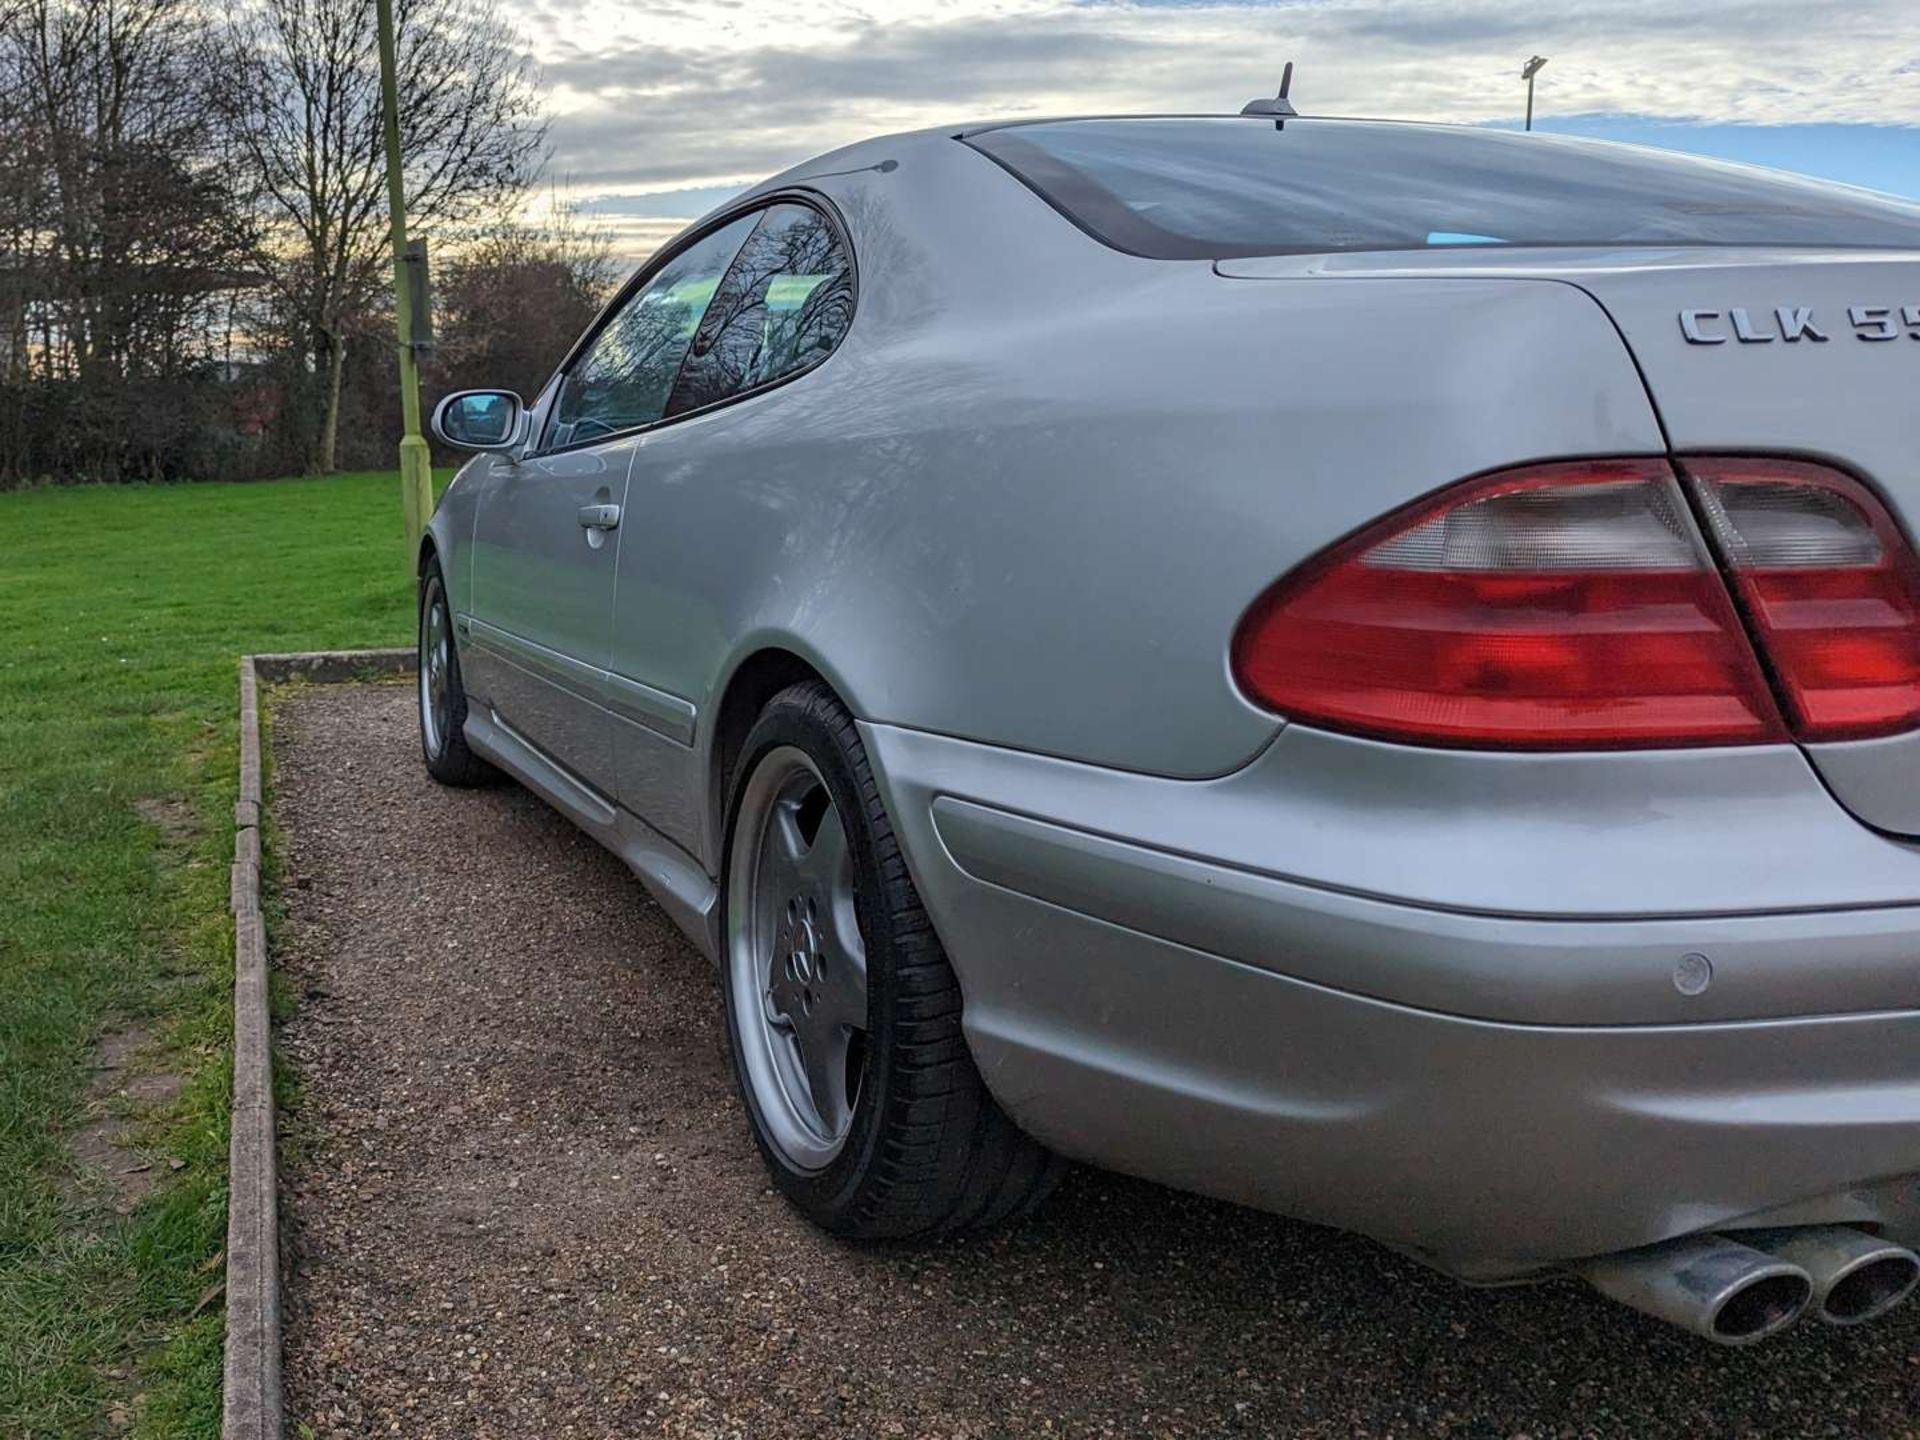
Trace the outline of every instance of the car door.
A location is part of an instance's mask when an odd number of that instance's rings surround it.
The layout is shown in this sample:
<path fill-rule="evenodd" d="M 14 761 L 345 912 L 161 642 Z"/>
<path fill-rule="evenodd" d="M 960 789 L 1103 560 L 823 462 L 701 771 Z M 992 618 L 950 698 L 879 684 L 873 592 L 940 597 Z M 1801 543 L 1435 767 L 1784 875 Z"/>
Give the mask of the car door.
<path fill-rule="evenodd" d="M 727 604 L 742 594 L 737 568 L 728 564 L 735 521 L 778 524 L 780 506 L 753 503 L 770 476 L 768 446 L 780 448 L 783 432 L 773 412 L 757 413 L 759 396 L 821 362 L 838 344 L 851 322 L 855 285 L 850 248 L 838 224 L 816 204 L 779 198 L 750 217 L 753 227 L 713 296 L 672 391 L 663 421 L 645 435 L 635 453 L 630 493 L 634 527 L 622 545 L 615 610 L 610 702 L 616 714 L 618 795 L 622 805 L 692 852 L 701 853 L 706 784 L 692 747 L 699 718 L 695 703 L 723 661 L 731 622 Z"/>
<path fill-rule="evenodd" d="M 660 261 L 602 320 L 557 379 L 531 454 L 495 461 L 477 502 L 466 638 L 474 687 L 505 724 L 586 785 L 607 796 L 615 793 L 614 742 L 607 693 L 617 558 L 627 517 L 628 472 L 640 431 L 661 419 L 682 361 L 731 259 L 753 226 L 747 220 L 693 238 Z"/>

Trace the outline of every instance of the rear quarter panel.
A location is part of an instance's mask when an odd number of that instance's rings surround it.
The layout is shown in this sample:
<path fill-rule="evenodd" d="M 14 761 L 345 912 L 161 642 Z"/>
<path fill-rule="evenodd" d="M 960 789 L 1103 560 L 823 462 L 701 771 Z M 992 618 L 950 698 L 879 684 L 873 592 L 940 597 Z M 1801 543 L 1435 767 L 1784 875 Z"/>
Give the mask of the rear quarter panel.
<path fill-rule="evenodd" d="M 1339 536 L 1436 487 L 1482 470 L 1542 457 L 1662 451 L 1662 441 L 1634 366 L 1602 310 L 1581 291 L 1558 282 L 1494 278 L 1223 280 L 1205 264 L 1135 260 L 1090 240 L 992 163 L 955 142 L 906 138 L 895 167 L 813 179 L 845 217 L 857 252 L 861 297 L 849 339 L 823 366 L 789 386 L 646 435 L 634 466 L 623 544 L 616 648 L 654 657 L 649 681 L 712 711 L 733 668 L 761 646 L 780 645 L 813 660 L 861 718 L 1140 772 L 1192 779 L 1243 766 L 1280 725 L 1237 693 L 1227 666 L 1228 641 L 1240 613 L 1276 577 Z"/>

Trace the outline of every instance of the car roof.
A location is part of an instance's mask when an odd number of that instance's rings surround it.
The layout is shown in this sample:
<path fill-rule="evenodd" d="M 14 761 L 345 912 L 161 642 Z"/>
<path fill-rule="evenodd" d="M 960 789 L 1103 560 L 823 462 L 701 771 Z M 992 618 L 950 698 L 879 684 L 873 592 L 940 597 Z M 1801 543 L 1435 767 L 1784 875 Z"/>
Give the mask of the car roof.
<path fill-rule="evenodd" d="M 1095 122 L 1176 121 L 1302 124 L 1314 128 L 1351 125 L 1390 131 L 1455 131 L 1465 134 L 1488 134 L 1488 127 L 1456 122 L 1353 115 L 1299 114 L 1285 117 L 1237 112 L 1170 111 L 1065 114 L 990 118 L 954 122 L 867 137 L 802 161 L 741 192 L 746 196 L 877 161 L 899 153 L 903 147 L 927 148 L 988 133 L 1018 128 Z M 1593 137 L 1537 132 L 1555 140 L 1606 149 L 1643 148 Z"/>
<path fill-rule="evenodd" d="M 1024 117 L 983 122 L 960 127 L 946 127 L 943 133 L 959 138 L 1000 130 L 1031 126 L 1094 122 L 1135 121 L 1239 121 L 1253 123 L 1305 123 L 1316 126 L 1346 124 L 1425 130 L 1446 129 L 1473 131 L 1483 127 L 1448 122 L 1411 120 L 1380 117 L 1301 114 L 1282 116 L 1236 112 L 1143 112 Z"/>
<path fill-rule="evenodd" d="M 1237 120 L 1253 123 L 1273 123 L 1276 117 L 1244 115 L 1234 112 L 1137 112 L 1006 117 L 947 123 L 868 137 L 808 158 L 746 189 L 735 201 L 804 181 L 898 157 L 904 148 L 928 149 L 989 132 L 1022 127 L 1090 122 L 1191 120 L 1207 122 Z M 1362 124 L 1369 126 L 1429 130 L 1436 129 L 1474 130 L 1480 128 L 1449 123 L 1344 116 L 1304 115 L 1285 118 L 1288 125 L 1304 121 L 1313 125 Z"/>

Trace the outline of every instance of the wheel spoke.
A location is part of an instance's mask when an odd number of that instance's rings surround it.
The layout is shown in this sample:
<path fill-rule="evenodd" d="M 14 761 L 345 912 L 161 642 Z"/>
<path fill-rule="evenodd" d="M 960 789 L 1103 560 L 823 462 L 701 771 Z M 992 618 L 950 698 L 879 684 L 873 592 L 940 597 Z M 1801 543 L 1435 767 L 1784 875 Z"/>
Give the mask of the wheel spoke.
<path fill-rule="evenodd" d="M 829 805 L 820 822 L 812 841 L 799 863 L 802 875 L 816 895 L 823 899 L 833 893 L 850 863 L 845 830 L 837 807 Z"/>
<path fill-rule="evenodd" d="M 773 883 L 761 885 L 752 898 L 750 921 L 754 928 L 752 942 L 763 961 L 764 988 L 768 989 L 774 1000 L 779 1000 L 779 987 L 783 979 L 783 967 L 786 951 L 783 945 L 782 906 L 782 893 Z M 769 1014 L 786 1013 L 783 1005 Z"/>
<path fill-rule="evenodd" d="M 799 824 L 799 801 L 792 799 L 783 799 L 775 803 L 768 823 L 767 840 L 768 856 L 779 868 L 767 878 L 783 889 L 791 891 L 802 869 L 808 848 Z"/>
<path fill-rule="evenodd" d="M 847 1032 L 840 1027 L 814 1024 L 802 1032 L 799 1047 L 806 1080 L 816 1113 L 827 1136 L 837 1136 L 843 1132 L 850 1118 L 850 1104 L 847 1087 L 846 1066 L 848 1047 Z"/>
<path fill-rule="evenodd" d="M 772 944 L 768 975 L 768 1011 L 775 1021 L 792 1031 L 804 1044 L 808 1005 L 808 981 L 797 974 L 793 967 L 789 948 L 777 939 Z"/>
<path fill-rule="evenodd" d="M 844 885 L 835 889 L 821 919 L 826 944 L 834 956 L 847 962 L 845 967 L 857 973 L 861 998 L 864 1005 L 867 965 L 864 938 L 859 928 L 857 908 L 850 874 Z"/>
<path fill-rule="evenodd" d="M 812 992 L 815 1018 L 842 1028 L 864 1030 L 868 1028 L 868 999 L 864 957 L 849 957 L 836 949 L 823 959 L 817 970 Z"/>

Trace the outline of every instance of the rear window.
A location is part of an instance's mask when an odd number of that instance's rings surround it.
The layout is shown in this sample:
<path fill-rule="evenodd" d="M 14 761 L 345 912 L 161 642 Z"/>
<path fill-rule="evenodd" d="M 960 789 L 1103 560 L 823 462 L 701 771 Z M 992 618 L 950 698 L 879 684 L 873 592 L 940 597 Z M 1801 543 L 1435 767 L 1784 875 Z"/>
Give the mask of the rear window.
<path fill-rule="evenodd" d="M 850 325 L 853 299 L 853 267 L 836 231 L 822 212 L 804 204 L 784 203 L 769 207 L 743 246 L 707 308 L 667 407 L 669 416 L 700 408 L 810 367 L 836 348 Z"/>
<path fill-rule="evenodd" d="M 1539 134 L 1375 122 L 1221 117 L 1063 121 L 1011 125 L 966 135 L 964 140 L 1005 167 L 1078 225 L 1114 248 L 1152 258 L 1197 259 L 1312 252 L 1479 246 L 1626 246 L 1763 245 L 1920 249 L 1920 205 L 1826 182 L 1655 150 Z"/>

